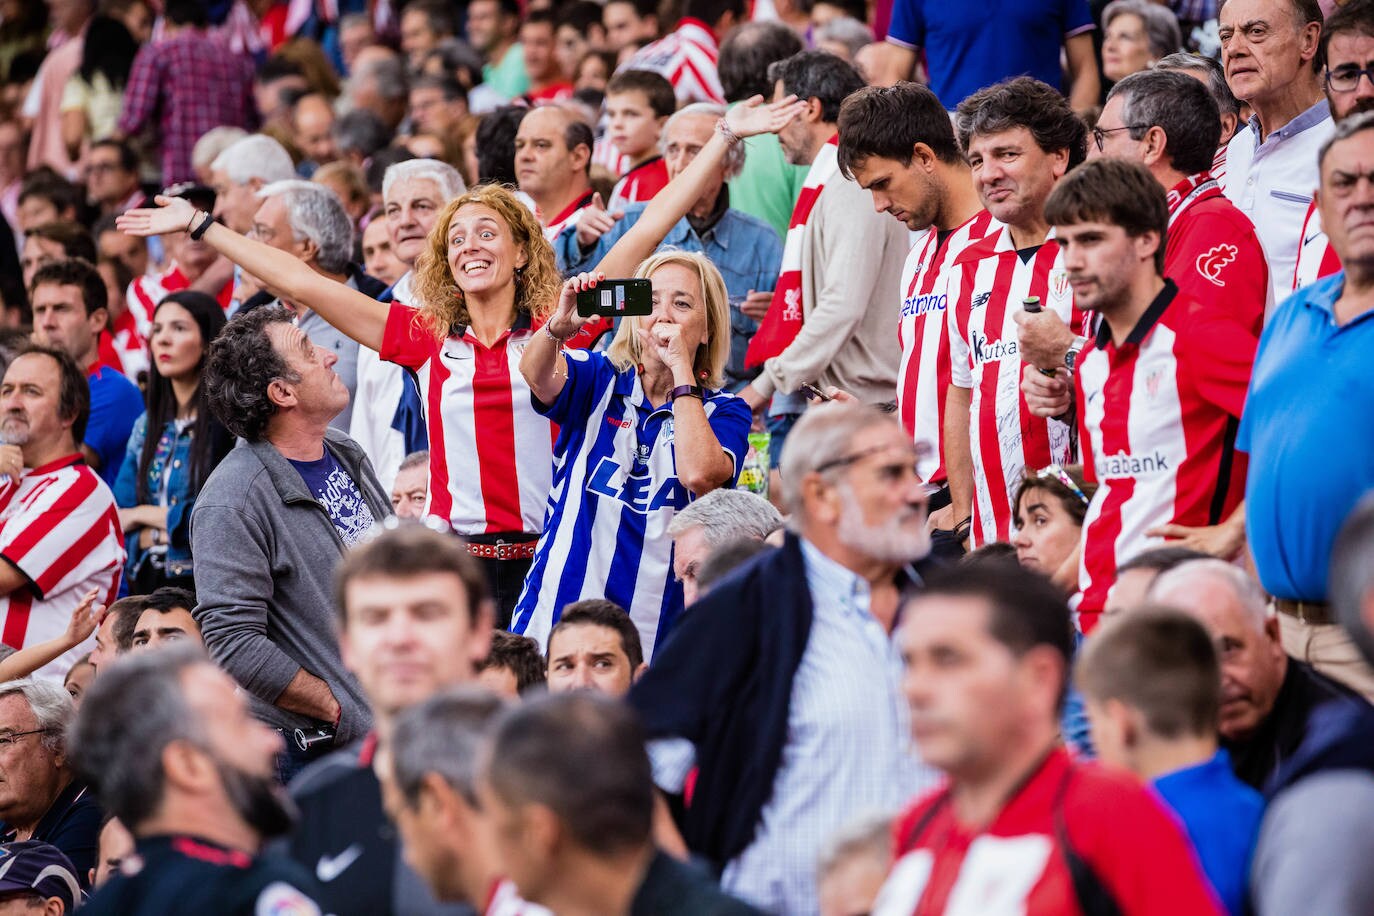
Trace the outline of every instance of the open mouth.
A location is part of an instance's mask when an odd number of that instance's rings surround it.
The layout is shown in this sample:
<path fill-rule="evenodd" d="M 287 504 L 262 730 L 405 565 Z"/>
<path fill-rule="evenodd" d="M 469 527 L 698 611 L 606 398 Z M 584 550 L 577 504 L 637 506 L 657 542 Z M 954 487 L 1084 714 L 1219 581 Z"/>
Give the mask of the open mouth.
<path fill-rule="evenodd" d="M 464 274 L 469 276 L 487 269 L 491 266 L 491 262 L 483 260 L 468 261 L 461 267 Z"/>

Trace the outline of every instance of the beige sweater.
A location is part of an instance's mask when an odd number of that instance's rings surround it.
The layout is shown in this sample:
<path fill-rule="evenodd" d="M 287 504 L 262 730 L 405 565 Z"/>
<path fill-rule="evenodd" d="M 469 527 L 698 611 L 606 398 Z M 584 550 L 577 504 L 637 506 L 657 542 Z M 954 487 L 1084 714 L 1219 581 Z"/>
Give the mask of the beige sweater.
<path fill-rule="evenodd" d="M 764 395 L 795 392 L 804 382 L 839 387 L 867 404 L 894 400 L 899 361 L 897 291 L 903 264 L 911 243 L 907 228 L 887 213 L 875 213 L 871 193 L 837 173 L 823 188 L 804 231 L 802 251 L 803 328 L 785 351 L 766 362 L 762 373 L 752 384 Z"/>

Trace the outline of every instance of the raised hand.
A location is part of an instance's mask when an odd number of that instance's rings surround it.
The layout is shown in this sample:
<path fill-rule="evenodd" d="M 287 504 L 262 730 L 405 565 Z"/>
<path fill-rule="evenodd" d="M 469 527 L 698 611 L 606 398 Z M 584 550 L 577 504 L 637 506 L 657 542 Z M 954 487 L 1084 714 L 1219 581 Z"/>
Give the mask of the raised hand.
<path fill-rule="evenodd" d="M 63 639 L 72 647 L 79 645 L 87 639 L 95 630 L 106 609 L 104 605 L 96 602 L 100 589 L 92 589 L 84 595 L 72 613 Z"/>
<path fill-rule="evenodd" d="M 125 212 L 116 218 L 116 225 L 119 230 L 130 235 L 144 237 L 187 231 L 196 210 L 188 201 L 182 198 L 158 195 L 153 199 L 159 206 L 154 208 L 137 208 Z"/>
<path fill-rule="evenodd" d="M 607 232 L 624 216 L 623 212 L 608 212 L 599 192 L 594 195 L 592 203 L 580 214 L 576 228 L 576 238 L 580 247 L 589 248 Z"/>
<path fill-rule="evenodd" d="M 566 340 L 574 335 L 591 319 L 578 315 L 576 309 L 577 294 L 582 291 L 595 288 L 598 282 L 605 279 L 604 275 L 598 272 L 584 272 L 570 278 L 563 284 L 555 311 L 545 324 L 550 334 L 562 340 Z"/>
<path fill-rule="evenodd" d="M 766 103 L 762 95 L 757 95 L 728 110 L 725 120 L 731 132 L 742 138 L 767 133 L 777 133 L 804 110 L 807 103 L 793 95 L 771 103 Z"/>

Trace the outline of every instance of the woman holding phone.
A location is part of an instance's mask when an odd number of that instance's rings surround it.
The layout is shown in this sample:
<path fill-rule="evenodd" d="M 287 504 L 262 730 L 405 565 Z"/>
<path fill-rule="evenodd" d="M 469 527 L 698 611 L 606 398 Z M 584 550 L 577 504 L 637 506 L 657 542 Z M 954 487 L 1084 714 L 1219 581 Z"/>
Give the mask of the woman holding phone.
<path fill-rule="evenodd" d="M 519 371 L 520 356 L 559 299 L 559 282 L 552 249 L 530 211 L 506 188 L 488 185 L 475 187 L 449 203 L 436 222 L 417 264 L 414 290 L 420 309 L 379 302 L 322 276 L 291 255 L 232 232 L 180 199 L 158 198 L 159 208 L 130 210 L 117 219 L 120 229 L 136 236 L 183 232 L 202 239 L 283 297 L 310 308 L 349 337 L 419 374 L 425 403 L 431 453 L 429 513 L 443 518 L 469 541 L 469 550 L 486 564 L 501 619 L 509 617 L 543 528 L 545 504 L 552 481 L 552 432 L 550 421 L 532 408 L 529 386 Z M 624 276 L 655 247 L 692 204 L 732 143 L 743 137 L 777 129 L 795 117 L 799 106 L 793 99 L 767 105 L 757 98 L 734 108 L 689 169 L 657 195 L 634 228 L 622 238 L 597 268 L 609 276 Z M 590 342 L 585 336 L 567 341 L 573 347 Z"/>
<path fill-rule="evenodd" d="M 736 482 L 744 458 L 753 414 L 744 400 L 720 388 L 730 346 L 728 295 L 720 273 L 703 254 L 666 250 L 647 258 L 634 274 L 652 283 L 652 313 L 623 319 L 606 354 L 563 348 L 591 319 L 577 314 L 576 295 L 606 279 L 600 274 L 580 274 L 565 283 L 555 312 L 526 349 L 520 367 L 536 400 L 535 408 L 560 426 L 547 522 L 511 628 L 545 643 L 562 607 L 581 599 L 604 597 L 627 609 L 639 630 L 646 659 L 683 606 L 682 590 L 672 571 L 672 540 L 666 532 L 675 514 L 693 498 Z"/>

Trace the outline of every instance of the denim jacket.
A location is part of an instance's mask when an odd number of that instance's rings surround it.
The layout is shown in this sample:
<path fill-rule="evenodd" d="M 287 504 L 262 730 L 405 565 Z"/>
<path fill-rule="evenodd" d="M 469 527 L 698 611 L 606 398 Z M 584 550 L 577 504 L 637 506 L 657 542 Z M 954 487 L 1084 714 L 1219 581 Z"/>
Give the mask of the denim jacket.
<path fill-rule="evenodd" d="M 169 576 L 192 575 L 193 567 L 190 545 L 190 518 L 196 495 L 191 492 L 190 465 L 191 432 L 189 426 L 178 434 L 174 421 L 169 421 L 163 428 L 147 477 L 147 489 L 155 502 L 165 464 L 171 462 L 167 501 L 167 523 L 168 541 L 166 559 L 166 571 Z M 114 492 L 117 505 L 121 508 L 130 508 L 141 504 L 138 496 L 137 473 L 147 430 L 146 412 L 135 422 Z M 127 566 L 126 575 L 131 582 L 151 551 L 138 547 L 139 530 L 126 535 Z"/>

